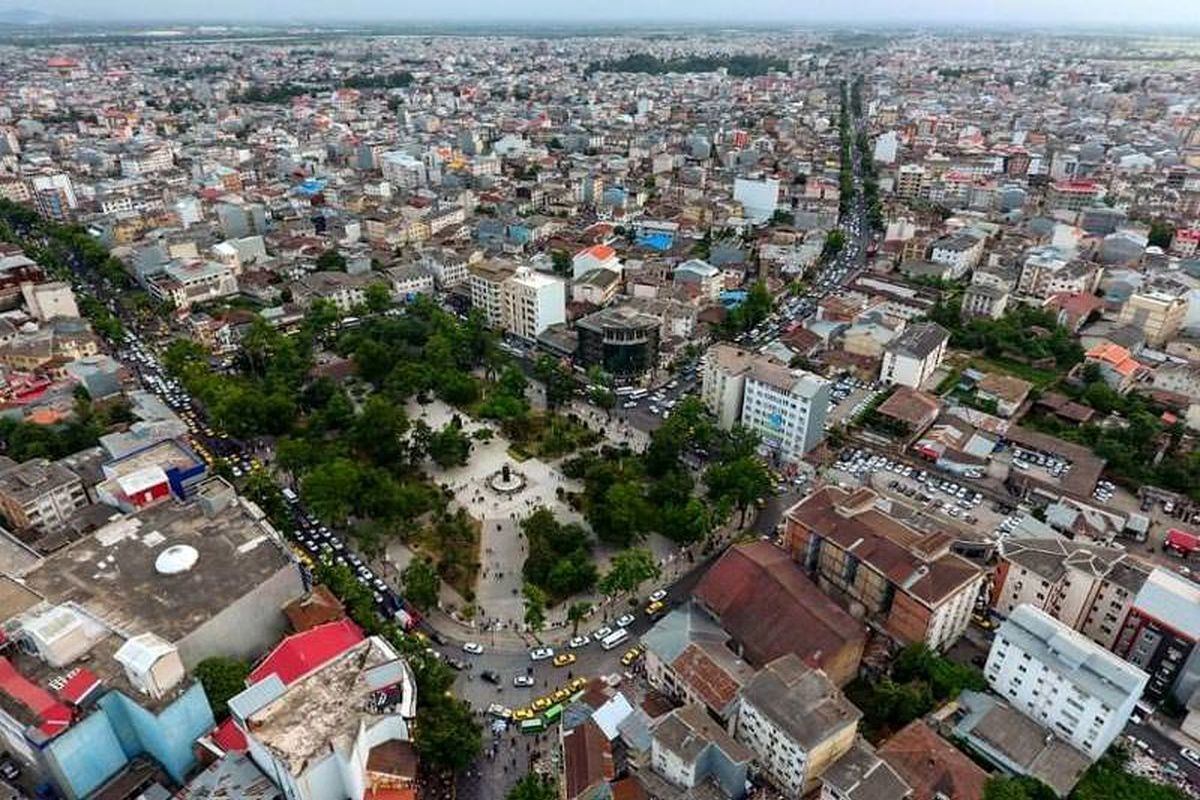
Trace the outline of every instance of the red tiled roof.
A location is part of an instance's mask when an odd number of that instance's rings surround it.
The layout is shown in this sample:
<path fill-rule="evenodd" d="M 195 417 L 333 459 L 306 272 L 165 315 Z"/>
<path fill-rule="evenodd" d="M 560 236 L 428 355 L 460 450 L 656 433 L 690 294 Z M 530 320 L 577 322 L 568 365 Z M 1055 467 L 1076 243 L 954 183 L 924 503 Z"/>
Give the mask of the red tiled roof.
<path fill-rule="evenodd" d="M 734 547 L 727 551 L 705 575 L 694 590 L 695 598 L 720 618 L 720 623 L 743 647 L 746 660 L 760 666 L 788 653 L 794 653 L 807 663 L 822 668 L 848 645 L 860 648 L 865 638 L 863 626 L 826 596 L 808 579 L 786 553 L 769 542 L 760 541 Z M 804 631 L 803 637 L 780 636 L 780 631 Z"/>
<path fill-rule="evenodd" d="M 988 774 L 956 748 L 940 737 L 923 722 L 918 720 L 911 723 L 886 741 L 877 750 L 877 756 L 889 764 L 912 789 L 911 800 L 933 800 L 939 796 L 958 800 L 981 800 Z"/>
<path fill-rule="evenodd" d="M 568 800 L 578 797 L 588 790 L 613 779 L 614 769 L 611 745 L 597 724 L 590 720 L 566 733 L 562 737 L 565 795 Z"/>
<path fill-rule="evenodd" d="M 67 729 L 72 721 L 72 712 L 66 705 L 60 702 L 46 690 L 32 682 L 19 672 L 6 657 L 0 657 L 0 691 L 27 708 L 37 719 L 36 725 L 41 732 L 49 737 L 55 736 Z"/>
<path fill-rule="evenodd" d="M 287 685 L 316 669 L 364 639 L 362 631 L 351 620 L 341 620 L 312 628 L 307 631 L 289 636 L 259 663 L 248 677 L 248 684 L 254 684 L 274 673 Z"/>

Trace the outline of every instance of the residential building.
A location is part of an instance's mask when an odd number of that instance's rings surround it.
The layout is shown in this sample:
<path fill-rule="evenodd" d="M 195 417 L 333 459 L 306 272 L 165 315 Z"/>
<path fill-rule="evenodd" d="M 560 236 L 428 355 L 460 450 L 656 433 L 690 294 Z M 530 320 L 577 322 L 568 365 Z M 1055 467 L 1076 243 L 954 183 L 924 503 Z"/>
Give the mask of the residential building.
<path fill-rule="evenodd" d="M 179 309 L 186 309 L 196 303 L 202 303 L 236 294 L 239 288 L 232 267 L 217 261 L 187 260 L 189 261 L 173 260 L 164 267 L 162 272 L 145 278 L 145 284 L 149 293 L 158 300 L 169 302 Z"/>
<path fill-rule="evenodd" d="M 712 346 L 706 351 L 702 379 L 702 397 L 707 408 L 717 419 L 718 427 L 728 431 L 740 420 L 744 399 L 745 379 L 757 357 L 754 353 L 729 344 L 721 343 Z"/>
<path fill-rule="evenodd" d="M 618 305 L 601 310 L 579 319 L 575 326 L 578 336 L 577 362 L 584 367 L 600 366 L 606 373 L 623 382 L 638 382 L 654 374 L 659 364 L 660 330 L 662 323 L 658 317 L 643 313 L 628 305 Z"/>
<path fill-rule="evenodd" d="M 364 304 L 366 300 L 366 290 L 369 285 L 380 280 L 370 275 L 353 275 L 343 272 L 322 271 L 306 274 L 293 285 L 293 293 L 297 302 L 306 306 L 318 298 L 332 302 L 343 315 Z"/>
<path fill-rule="evenodd" d="M 615 298 L 621 286 L 621 277 L 618 273 L 608 269 L 604 268 L 587 271 L 571 282 L 572 302 L 579 303 L 586 303 L 598 307 L 606 306 Z"/>
<path fill-rule="evenodd" d="M 820 800 L 911 800 L 914 796 L 910 786 L 887 761 L 883 760 L 865 740 L 859 738 L 848 751 L 822 773 Z"/>
<path fill-rule="evenodd" d="M 481 311 L 489 327 L 502 329 L 504 325 L 504 282 L 516 272 L 516 266 L 510 262 L 492 259 L 479 262 L 469 265 L 467 282 L 470 294 L 472 308 Z"/>
<path fill-rule="evenodd" d="M 915 198 L 920 196 L 926 180 L 927 174 L 926 168 L 919 164 L 902 164 L 897 171 L 896 186 L 896 194 L 901 197 L 910 198 Z"/>
<path fill-rule="evenodd" d="M 60 464 L 44 459 L 34 459 L 18 465 L 5 458 L 8 466 L 0 470 L 0 510 L 9 526 L 19 533 L 34 531 L 41 533 L 53 532 L 64 528 L 75 511 L 87 504 L 88 500 L 80 476 Z"/>
<path fill-rule="evenodd" d="M 434 277 L 428 269 L 420 265 L 396 266 L 388 269 L 386 273 L 391 283 L 392 296 L 404 302 L 418 295 L 431 295 L 434 291 Z"/>
<path fill-rule="evenodd" d="M 565 281 L 534 270 L 528 267 L 518 267 L 501 285 L 501 309 L 502 325 L 505 331 L 528 341 L 535 341 L 538 335 L 549 326 L 565 322 L 566 296 Z"/>
<path fill-rule="evenodd" d="M 1064 538 L 1033 538 L 1009 536 L 1000 540 L 998 547 L 998 562 L 991 591 L 991 606 L 998 615 L 1007 616 L 1024 604 L 1036 607 L 1105 648 L 1112 649 L 1121 631 L 1136 596 L 1149 574 L 1149 570 L 1139 562 L 1130 558 L 1124 549 L 1100 546 L 1090 542 L 1077 542 Z"/>
<path fill-rule="evenodd" d="M 793 653 L 772 661 L 764 666 L 744 688 L 735 734 L 736 739 L 752 751 L 760 767 L 773 783 L 789 798 L 799 798 L 815 789 L 822 774 L 854 745 L 861 712 L 843 696 L 836 686 L 821 670 L 810 667 Z"/>
<path fill-rule="evenodd" d="M 1114 655 L 1039 609 L 1029 605 L 1017 606 L 997 631 L 983 672 L 991 688 L 1019 711 L 1074 745 L 1095 762 L 1121 732 L 1146 686 L 1149 677 L 1142 669 Z"/>
<path fill-rule="evenodd" d="M 929 260 L 935 263 L 948 265 L 951 269 L 951 278 L 959 279 L 976 266 L 982 258 L 985 241 L 984 237 L 963 231 L 937 238 L 931 243 Z"/>
<path fill-rule="evenodd" d="M 950 336 L 948 331 L 935 323 L 919 323 L 910 326 L 885 346 L 881 364 L 880 379 L 884 384 L 899 384 L 918 389 L 931 377 L 944 358 Z"/>
<path fill-rule="evenodd" d="M 1015 377 L 999 373 L 988 373 L 975 384 L 976 398 L 981 401 L 994 404 L 998 415 L 1007 418 L 1014 416 L 1028 397 L 1033 387 L 1032 383 Z"/>
<path fill-rule="evenodd" d="M 567 800 L 600 800 L 611 795 L 611 783 L 616 775 L 611 742 L 594 719 L 589 719 L 582 724 L 569 728 L 563 727 L 561 731 L 562 767 L 563 778 L 559 795 Z"/>
<path fill-rule="evenodd" d="M 1186 703 L 1200 684 L 1200 650 L 1195 646 L 1200 637 L 1200 585 L 1172 570 L 1155 567 L 1137 592 L 1112 651 L 1150 674 L 1146 695 L 1155 702 L 1173 696 L 1179 703 Z"/>
<path fill-rule="evenodd" d="M 584 275 L 596 269 L 605 269 L 621 275 L 622 266 L 614 248 L 605 244 L 595 244 L 576 253 L 572 259 L 572 278 L 577 281 Z"/>
<path fill-rule="evenodd" d="M 403 189 L 414 189 L 426 185 L 429 179 L 425 163 L 421 160 L 404 151 L 388 151 L 379 155 L 379 163 L 383 178 L 394 186 Z"/>
<path fill-rule="evenodd" d="M 737 177 L 734 181 L 733 200 L 742 205 L 744 216 L 755 224 L 761 224 L 770 219 L 778 207 L 780 184 L 778 179 L 751 180 Z"/>
<path fill-rule="evenodd" d="M 289 681 L 277 671 L 265 675 L 229 701 L 232 718 L 245 737 L 249 756 L 280 790 L 286 800 L 324 800 L 333 796 L 361 800 L 380 796 L 381 792 L 416 788 L 416 763 L 409 727 L 416 713 L 416 684 L 408 664 L 384 638 L 373 636 L 354 644 L 317 665 L 297 665 Z"/>
<path fill-rule="evenodd" d="M 824 438 L 824 425 L 830 402 L 830 382 L 819 376 L 803 370 L 794 370 L 770 360 L 759 358 L 754 360 L 746 376 L 741 418 L 742 425 L 759 434 L 764 451 L 778 463 L 796 464 Z"/>
<path fill-rule="evenodd" d="M 708 781 L 715 783 L 724 797 L 739 800 L 745 796 L 748 772 L 754 754 L 707 715 L 702 705 L 690 704 L 675 709 L 656 720 L 651 732 L 652 738 L 650 764 L 654 771 L 670 783 L 687 790 L 695 789 Z"/>
<path fill-rule="evenodd" d="M 922 720 L 914 720 L 879 745 L 875 754 L 892 768 L 910 789 L 910 794 L 904 796 L 913 800 L 938 800 L 943 797 L 958 800 L 982 800 L 989 774 L 957 748 L 941 737 Z"/>
<path fill-rule="evenodd" d="M 1177 292 L 1156 288 L 1148 288 L 1133 293 L 1122 307 L 1118 318 L 1120 323 L 1134 325 L 1143 332 L 1147 346 L 1157 348 L 1176 338 L 1188 314 L 1189 302 L 1187 292 Z"/>
<path fill-rule="evenodd" d="M 789 652 L 818 667 L 838 686 L 844 685 L 856 676 L 865 643 L 865 628 L 818 589 L 784 551 L 766 540 L 730 547 L 701 579 L 693 592 L 693 599 L 728 635 L 728 647 L 752 665 L 761 666 Z M 804 636 L 780 636 L 779 631 L 804 631 Z"/>
<path fill-rule="evenodd" d="M 983 317 L 991 319 L 998 319 L 1003 316 L 1007 308 L 1009 297 L 1009 291 L 988 284 L 972 283 L 964 290 L 961 309 L 964 316 L 969 317 Z"/>
<path fill-rule="evenodd" d="M 700 259 L 690 259 L 677 266 L 673 272 L 673 281 L 676 286 L 684 290 L 691 297 L 699 302 L 716 302 L 723 287 L 721 270 Z"/>
<path fill-rule="evenodd" d="M 1104 190 L 1102 186 L 1091 181 L 1083 180 L 1060 180 L 1050 185 L 1047 191 L 1046 200 L 1046 208 L 1050 211 L 1058 211 L 1077 212 L 1094 204 L 1104 196 Z"/>
<path fill-rule="evenodd" d="M 851 493 L 835 487 L 824 487 L 796 504 L 786 514 L 786 537 L 793 556 L 823 589 L 847 601 L 861 603 L 868 614 L 882 621 L 889 633 L 906 642 L 922 642 L 935 650 L 945 650 L 964 633 L 986 577 L 976 564 L 950 551 L 955 537 L 942 531 L 926 532 L 913 528 L 878 506 L 878 495 L 866 488 Z"/>
<path fill-rule="evenodd" d="M 44 321 L 59 317 L 78 318 L 80 315 L 70 283 L 59 281 L 51 281 L 39 284 L 23 283 L 21 289 L 29 313 L 35 318 Z"/>
<path fill-rule="evenodd" d="M 1101 343 L 1085 352 L 1085 364 L 1093 364 L 1099 368 L 1102 379 L 1113 389 L 1121 393 L 1130 391 L 1148 370 L 1135 359 L 1125 347 L 1111 343 Z"/>

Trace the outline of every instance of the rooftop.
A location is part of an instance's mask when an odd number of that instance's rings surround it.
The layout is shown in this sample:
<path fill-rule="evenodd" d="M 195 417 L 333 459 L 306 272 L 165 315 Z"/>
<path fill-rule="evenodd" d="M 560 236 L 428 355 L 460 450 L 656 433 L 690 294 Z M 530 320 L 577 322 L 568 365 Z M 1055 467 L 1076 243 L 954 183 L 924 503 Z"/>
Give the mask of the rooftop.
<path fill-rule="evenodd" d="M 707 747 L 715 747 L 722 751 L 729 761 L 747 763 L 753 759 L 753 754 L 746 746 L 737 741 L 709 716 L 701 705 L 693 704 L 678 708 L 658 719 L 653 728 L 654 739 L 660 745 L 676 755 L 686 763 L 693 763 L 702 758 Z"/>
<path fill-rule="evenodd" d="M 981 800 L 988 774 L 967 756 L 940 736 L 921 720 L 915 720 L 881 744 L 876 754 L 888 763 L 912 789 L 911 800 L 936 800 L 939 795 L 957 800 Z"/>
<path fill-rule="evenodd" d="M 751 704 L 805 750 L 810 750 L 835 735 L 845 727 L 855 725 L 863 714 L 847 700 L 823 672 L 809 667 L 794 655 L 789 654 L 767 664 L 743 689 L 743 701 Z"/>
<path fill-rule="evenodd" d="M 886 345 L 886 350 L 895 354 L 921 359 L 928 357 L 949 340 L 949 332 L 936 323 L 916 323 L 908 326 L 901 334 Z"/>
<path fill-rule="evenodd" d="M 1150 574 L 1135 597 L 1134 606 L 1138 611 L 1179 632 L 1194 640 L 1200 640 L 1200 586 L 1171 570 L 1156 568 Z"/>

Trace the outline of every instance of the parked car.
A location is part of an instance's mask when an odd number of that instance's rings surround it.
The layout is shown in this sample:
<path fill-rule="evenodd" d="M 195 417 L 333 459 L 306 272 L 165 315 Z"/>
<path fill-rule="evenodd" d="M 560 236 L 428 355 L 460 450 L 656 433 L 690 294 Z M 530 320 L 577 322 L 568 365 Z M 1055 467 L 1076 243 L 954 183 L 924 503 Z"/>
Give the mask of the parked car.
<path fill-rule="evenodd" d="M 538 661 L 553 658 L 554 656 L 554 652 L 553 648 L 547 647 L 538 647 L 530 651 L 530 658 L 534 661 Z"/>
<path fill-rule="evenodd" d="M 483 653 L 483 647 L 479 644 L 475 642 L 465 642 L 462 647 L 463 651 L 473 655 L 479 655 Z"/>
<path fill-rule="evenodd" d="M 481 678 L 486 681 L 495 685 L 500 685 L 502 680 L 500 675 L 496 672 L 492 670 L 485 670 L 480 673 Z"/>
<path fill-rule="evenodd" d="M 516 687 L 532 687 L 535 682 L 531 676 L 523 674 L 519 674 L 513 677 L 513 685 Z"/>
<path fill-rule="evenodd" d="M 624 614 L 615 621 L 616 627 L 624 628 L 634 623 L 635 619 L 631 614 Z"/>

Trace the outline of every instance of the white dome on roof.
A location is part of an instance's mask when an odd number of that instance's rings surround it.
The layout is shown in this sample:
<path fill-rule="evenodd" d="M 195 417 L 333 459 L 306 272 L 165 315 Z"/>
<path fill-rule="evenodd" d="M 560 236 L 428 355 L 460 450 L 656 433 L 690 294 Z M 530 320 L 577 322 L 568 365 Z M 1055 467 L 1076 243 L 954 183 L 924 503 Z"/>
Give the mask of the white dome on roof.
<path fill-rule="evenodd" d="M 196 549 L 188 545 L 174 545 L 161 552 L 155 560 L 155 568 L 158 573 L 165 575 L 171 575 L 183 573 L 191 569 L 198 559 L 199 555 Z"/>

